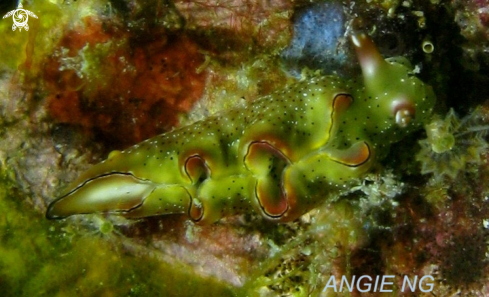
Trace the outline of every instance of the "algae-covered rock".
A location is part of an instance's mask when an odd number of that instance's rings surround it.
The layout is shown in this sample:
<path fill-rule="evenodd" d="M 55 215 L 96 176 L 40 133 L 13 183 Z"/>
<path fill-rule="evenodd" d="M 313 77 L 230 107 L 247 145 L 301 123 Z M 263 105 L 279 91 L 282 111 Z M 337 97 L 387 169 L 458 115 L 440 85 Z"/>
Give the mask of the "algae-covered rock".
<path fill-rule="evenodd" d="M 484 296 L 489 291 L 487 250 L 489 177 L 487 147 L 489 79 L 487 60 L 482 54 L 487 47 L 487 4 L 483 1 L 352 1 L 344 2 L 320 1 L 158 1 L 154 0 L 68 1 L 22 1 L 23 7 L 39 16 L 28 20 L 29 30 L 12 31 L 12 17 L 1 19 L 0 76 L 0 285 L 4 296 L 338 296 L 361 296 L 361 290 L 334 292 L 332 279 L 349 281 L 355 276 L 393 275 L 392 294 L 401 297 L 404 277 L 433 276 L 433 289 L 425 296 L 455 294 Z M 183 215 L 132 220 L 104 214 L 75 216 L 58 222 L 45 219 L 46 206 L 81 172 L 104 158 L 111 149 L 123 149 L 144 139 L 237 106 L 243 106 L 309 75 L 336 74 L 348 80 L 361 74 L 347 37 L 358 30 L 369 33 L 384 56 L 403 56 L 413 64 L 413 73 L 434 88 L 438 100 L 433 115 L 423 130 L 393 146 L 387 157 L 340 196 L 325 197 L 325 203 L 294 222 L 275 225 L 250 213 L 230 217 L 208 226 L 196 225 Z M 3 15 L 18 7 L 12 0 L 0 7 Z"/>

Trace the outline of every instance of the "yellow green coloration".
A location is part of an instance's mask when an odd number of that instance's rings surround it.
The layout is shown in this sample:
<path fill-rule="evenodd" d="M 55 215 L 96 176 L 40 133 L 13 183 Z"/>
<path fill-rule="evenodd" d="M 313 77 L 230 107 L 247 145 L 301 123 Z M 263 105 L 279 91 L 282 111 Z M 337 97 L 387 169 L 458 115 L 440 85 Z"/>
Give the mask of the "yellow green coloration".
<path fill-rule="evenodd" d="M 169 264 L 155 257 L 140 255 L 136 258 L 121 249 L 121 238 L 113 234 L 106 233 L 99 236 L 88 236 L 83 227 L 62 222 L 48 222 L 23 199 L 23 194 L 15 188 L 8 171 L 0 163 L 0 207 L 3 211 L 0 215 L 0 282 L 2 296 L 174 296 L 234 296 L 229 285 L 209 277 L 205 278 L 192 273 L 188 265 L 176 263 Z M 110 231 L 106 229 L 100 232 Z"/>
<path fill-rule="evenodd" d="M 363 72 L 363 84 L 356 81 L 345 81 L 333 76 L 316 77 L 257 100 L 247 107 L 231 110 L 145 141 L 126 150 L 112 152 L 108 159 L 90 169 L 77 179 L 65 194 L 50 204 L 47 214 L 47 218 L 63 218 L 74 214 L 109 212 L 132 218 L 169 214 L 187 214 L 195 222 L 212 223 L 224 216 L 248 212 L 254 210 L 270 220 L 284 222 L 294 220 L 323 201 L 329 193 L 342 191 L 350 186 L 355 178 L 362 177 L 378 159 L 385 155 L 391 143 L 397 142 L 409 133 L 420 128 L 431 112 L 435 99 L 431 88 L 412 75 L 409 63 L 404 58 L 383 59 L 371 40 L 364 34 L 352 36 L 352 40 Z"/>
<path fill-rule="evenodd" d="M 451 109 L 444 120 L 436 116 L 430 123 L 425 126 L 427 138 L 419 142 L 422 148 L 415 158 L 422 164 L 422 174 L 433 173 L 435 179 L 439 179 L 445 176 L 452 178 L 456 177 L 460 171 L 465 169 L 467 164 L 472 163 L 476 164 L 481 162 L 480 154 L 487 149 L 488 145 L 484 138 L 489 128 L 487 125 L 482 125 L 481 110 L 477 109 L 471 114 L 460 120 L 452 109 Z"/>
<path fill-rule="evenodd" d="M 261 262 L 259 267 L 253 273 L 244 287 L 248 296 L 344 296 L 334 292 L 321 293 L 332 272 L 340 267 L 343 274 L 351 277 L 350 251 L 365 244 L 367 239 L 363 226 L 365 218 L 357 213 L 361 212 L 359 207 L 345 200 L 341 200 L 331 204 L 323 205 L 329 211 L 317 211 L 313 210 L 311 216 L 307 215 L 292 224 L 282 225 L 281 233 L 289 235 L 289 240 L 275 247 L 275 252 L 265 260 Z M 293 230 L 284 230 L 286 228 L 290 228 Z"/>

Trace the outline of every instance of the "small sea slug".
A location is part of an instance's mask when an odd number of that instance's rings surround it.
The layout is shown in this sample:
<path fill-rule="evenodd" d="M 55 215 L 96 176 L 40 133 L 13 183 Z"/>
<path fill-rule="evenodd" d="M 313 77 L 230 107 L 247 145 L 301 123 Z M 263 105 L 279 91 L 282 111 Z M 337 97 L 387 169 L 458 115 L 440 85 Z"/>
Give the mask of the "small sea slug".
<path fill-rule="evenodd" d="M 132 218 L 171 214 L 187 214 L 194 222 L 212 223 L 224 216 L 254 211 L 273 221 L 285 222 L 294 220 L 319 204 L 332 192 L 341 192 L 348 188 L 356 178 L 362 177 L 378 159 L 385 155 L 391 145 L 422 126 L 431 113 L 435 100 L 433 90 L 413 75 L 408 61 L 402 58 L 384 60 L 371 39 L 362 33 L 351 37 L 363 74 L 363 80 L 346 81 L 334 76 L 317 77 L 306 80 L 257 100 L 247 107 L 234 109 L 144 141 L 124 151 L 115 151 L 104 161 L 82 174 L 63 195 L 50 204 L 46 216 L 51 219 L 63 218 L 71 215 L 101 212 L 113 213 Z"/>

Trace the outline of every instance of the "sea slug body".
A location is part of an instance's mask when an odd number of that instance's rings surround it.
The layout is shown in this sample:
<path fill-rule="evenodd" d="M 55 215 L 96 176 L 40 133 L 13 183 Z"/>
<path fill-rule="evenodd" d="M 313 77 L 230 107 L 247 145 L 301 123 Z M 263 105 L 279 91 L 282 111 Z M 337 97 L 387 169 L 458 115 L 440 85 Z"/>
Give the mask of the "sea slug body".
<path fill-rule="evenodd" d="M 51 219 L 63 218 L 71 215 L 99 212 L 109 212 L 132 218 L 171 214 L 186 214 L 195 222 L 212 223 L 224 216 L 254 211 L 273 221 L 280 222 L 293 221 L 322 202 L 329 193 L 346 189 L 355 178 L 362 177 L 376 161 L 384 156 L 392 143 L 399 141 L 408 134 L 422 127 L 431 114 L 435 99 L 432 89 L 413 75 L 408 62 L 404 58 L 383 59 L 371 39 L 362 33 L 351 37 L 363 74 L 363 83 L 355 80 L 347 81 L 334 76 L 315 77 L 254 101 L 252 105 L 223 113 L 144 141 L 124 151 L 111 152 L 108 159 L 94 166 L 74 181 L 67 192 L 50 204 L 46 216 Z"/>

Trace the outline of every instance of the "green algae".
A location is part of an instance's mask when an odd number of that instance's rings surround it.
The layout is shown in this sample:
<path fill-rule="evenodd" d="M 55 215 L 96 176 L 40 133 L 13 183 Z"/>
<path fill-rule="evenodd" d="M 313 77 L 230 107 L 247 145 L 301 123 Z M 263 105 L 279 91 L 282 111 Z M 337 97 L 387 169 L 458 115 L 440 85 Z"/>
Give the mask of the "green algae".
<path fill-rule="evenodd" d="M 49 1 L 41 1 L 24 3 L 24 8 L 33 12 L 39 18 L 29 18 L 30 30 L 27 32 L 23 30 L 12 31 L 12 18 L 7 18 L 0 21 L 0 31 L 2 35 L 2 45 L 0 48 L 0 57 L 8 57 L 8 59 L 0 59 L 0 69 L 17 69 L 20 65 L 25 63 L 26 70 L 31 71 L 29 68 L 33 62 L 39 62 L 50 50 L 53 44 L 52 42 L 56 37 L 60 25 L 68 21 L 69 16 L 64 14 L 60 7 Z"/>
<path fill-rule="evenodd" d="M 299 222 L 295 222 L 290 231 L 291 225 L 277 228 L 278 235 L 268 237 L 268 244 L 275 246 L 271 256 L 260 264 L 248 280 L 243 289 L 247 296 L 338 296 L 335 292 L 322 292 L 325 285 L 330 275 L 334 274 L 337 269 L 349 277 L 354 274 L 354 267 L 351 262 L 351 251 L 365 243 L 367 235 L 362 225 L 364 217 L 358 215 L 360 208 L 358 203 L 352 203 L 343 199 L 333 203 L 325 203 L 321 207 L 324 211 L 313 211 L 302 218 Z M 279 236 L 287 236 L 283 243 L 279 240 Z"/>
<path fill-rule="evenodd" d="M 212 278 L 203 278 L 191 273 L 191 269 L 182 264 L 169 264 L 149 256 L 134 256 L 124 251 L 110 237 L 87 233 L 83 227 L 73 227 L 64 222 L 47 221 L 40 213 L 24 202 L 22 196 L 7 177 L 6 171 L 2 170 L 0 181 L 0 207 L 3 211 L 0 215 L 0 274 L 0 287 L 2 287 L 2 296 L 173 296 L 233 296 L 232 291 L 230 287 Z"/>
<path fill-rule="evenodd" d="M 148 256 L 131 256 L 124 251 L 117 235 L 113 234 L 113 225 L 104 222 L 100 227 L 100 234 L 90 234 L 84 227 L 70 226 L 70 222 L 46 222 L 39 211 L 34 210 L 3 175 L 0 181 L 0 206 L 3 211 L 0 215 L 0 285 L 6 295 L 25 296 L 71 296 L 75 295 L 115 296 L 122 295 L 133 296 L 154 295 L 177 296 L 198 295 L 228 296 L 233 294 L 231 289 L 213 279 L 203 279 L 194 275 L 191 268 L 181 265 L 169 265 Z M 382 228 L 388 229 L 381 234 L 394 234 L 401 223 L 388 222 L 387 226 L 376 224 L 377 217 L 389 211 L 382 211 L 389 199 L 372 195 L 369 201 L 361 200 L 362 207 L 340 203 L 325 210 L 319 216 L 320 222 L 296 232 L 295 237 L 276 250 L 274 257 L 263 263 L 261 268 L 249 278 L 245 288 L 235 293 L 242 297 L 260 295 L 259 289 L 264 286 L 281 285 L 274 288 L 295 290 L 293 296 L 309 296 L 312 289 L 318 295 L 329 273 L 342 266 L 347 275 L 371 265 L 352 263 L 352 253 L 357 249 L 372 249 L 381 255 L 382 250 L 375 244 L 366 242 L 362 237 L 370 236 Z M 210 101 L 217 111 L 222 102 L 232 105 L 239 104 L 240 98 L 246 96 L 247 100 L 264 90 L 260 78 L 270 62 L 260 65 L 249 62 L 224 83 L 214 88 L 219 97 Z M 14 59 L 6 61 L 8 67 L 15 68 L 24 60 L 26 39 L 11 34 L 10 23 L 3 20 L 1 29 L 9 33 L 7 46 L 0 48 L 0 53 Z M 454 254 L 446 248 L 450 260 L 443 264 L 450 267 L 443 270 L 450 281 L 457 276 L 462 284 L 466 281 L 458 266 L 451 263 L 466 258 L 465 240 L 457 240 L 458 244 Z M 460 148 L 460 142 L 456 142 L 455 147 L 444 137 L 430 142 L 430 150 L 424 153 L 426 160 L 432 162 L 441 151 L 452 152 Z M 436 201 L 441 213 L 447 208 L 448 190 L 438 185 L 435 191 L 428 191 L 426 186 L 420 190 L 427 201 Z M 99 65 L 102 56 L 115 45 L 105 44 L 99 47 L 87 46 L 81 51 L 89 65 Z M 56 16 L 63 17 L 60 24 L 69 18 L 67 10 L 46 2 L 56 12 L 51 18 L 41 17 L 47 14 L 30 6 L 26 8 L 36 12 L 41 18 L 35 22 L 50 21 L 42 28 L 54 28 Z M 392 252 L 392 258 L 384 256 L 386 260 L 385 267 L 395 267 L 397 262 L 403 263 L 402 252 Z M 473 261 L 467 263 L 484 263 L 480 247 L 477 247 Z M 374 1 L 388 8 L 397 7 L 398 1 Z M 41 43 L 36 42 L 36 57 L 46 53 L 50 43 L 41 51 Z M 392 216 L 408 216 L 399 208 L 391 207 Z M 282 236 L 287 235 L 286 227 L 280 226 L 275 229 Z M 392 164 L 397 168 L 416 163 L 404 160 L 401 164 Z M 221 72 L 225 66 L 210 64 L 210 68 Z M 97 80 L 99 68 L 88 69 Z M 469 187 L 472 183 L 463 180 L 457 187 Z M 399 193 L 402 189 L 398 178 L 393 178 Z M 385 193 L 385 187 L 375 191 L 365 192 L 371 194 Z M 474 282 L 484 277 L 481 273 L 469 281 Z M 282 264 L 285 260 L 291 269 L 286 271 Z M 416 206 L 414 213 L 422 213 L 422 207 Z M 456 172 L 464 172 L 465 167 L 458 166 Z M 270 273 L 289 273 L 279 277 Z M 261 80 L 266 80 L 271 75 L 269 71 Z M 419 237 L 413 236 L 413 241 L 423 241 Z M 362 213 L 362 209 L 372 210 L 367 214 Z M 230 95 L 234 98 L 232 104 L 228 103 Z M 34 25 L 28 33 L 34 35 Z M 423 225 L 417 222 L 412 229 Z M 440 149 L 433 149 L 433 142 Z M 466 197 L 475 196 L 470 192 Z"/>

